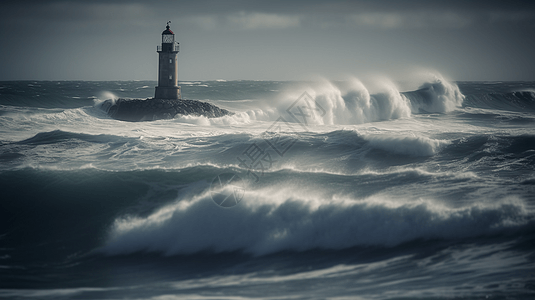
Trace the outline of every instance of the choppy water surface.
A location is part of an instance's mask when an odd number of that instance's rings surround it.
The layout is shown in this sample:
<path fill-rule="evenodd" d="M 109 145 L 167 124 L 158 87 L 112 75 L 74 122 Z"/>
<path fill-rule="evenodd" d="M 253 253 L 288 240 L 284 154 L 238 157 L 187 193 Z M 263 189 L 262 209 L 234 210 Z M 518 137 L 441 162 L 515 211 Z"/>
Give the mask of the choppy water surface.
<path fill-rule="evenodd" d="M 0 82 L 0 179 L 2 190 L 0 205 L 0 297 L 12 299 L 111 298 L 144 299 L 177 298 L 318 298 L 357 297 L 378 299 L 411 298 L 530 299 L 535 296 L 534 232 L 535 174 L 535 82 L 449 82 L 439 77 L 419 82 L 399 84 L 353 80 L 333 82 L 204 81 L 181 82 L 184 98 L 203 100 L 237 113 L 218 119 L 190 116 L 150 122 L 131 123 L 109 119 L 98 105 L 110 97 L 145 98 L 153 95 L 155 82 Z"/>

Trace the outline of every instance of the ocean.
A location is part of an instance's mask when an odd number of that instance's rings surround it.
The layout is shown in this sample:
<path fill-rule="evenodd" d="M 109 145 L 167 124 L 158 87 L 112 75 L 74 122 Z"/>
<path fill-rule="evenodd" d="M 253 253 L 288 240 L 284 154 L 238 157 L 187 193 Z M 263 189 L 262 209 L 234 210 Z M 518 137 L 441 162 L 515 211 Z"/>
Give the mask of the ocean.
<path fill-rule="evenodd" d="M 183 98 L 204 101 L 232 111 L 233 115 L 211 119 L 194 115 L 147 122 L 125 122 L 111 119 L 101 105 L 105 99 L 153 97 L 155 81 L 0 81 L 0 297 L 6 299 L 535 299 L 535 82 L 454 82 L 435 74 L 398 82 L 383 78 L 303 81 L 181 81 Z"/>

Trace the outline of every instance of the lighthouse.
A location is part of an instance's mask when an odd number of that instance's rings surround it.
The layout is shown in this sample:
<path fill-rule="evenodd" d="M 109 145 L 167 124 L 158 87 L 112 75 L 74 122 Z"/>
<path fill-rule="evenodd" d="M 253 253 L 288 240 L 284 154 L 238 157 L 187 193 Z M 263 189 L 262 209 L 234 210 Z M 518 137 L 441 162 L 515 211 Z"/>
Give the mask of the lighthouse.
<path fill-rule="evenodd" d="M 159 55 L 158 80 L 158 85 L 155 89 L 155 99 L 181 99 L 180 87 L 178 85 L 178 61 L 179 43 L 175 39 L 175 34 L 170 29 L 170 20 L 167 24 L 166 29 L 162 33 L 162 43 L 156 48 Z"/>
<path fill-rule="evenodd" d="M 178 61 L 179 43 L 175 41 L 175 35 L 170 29 L 170 20 L 162 34 L 162 38 L 161 45 L 156 46 L 159 57 L 158 74 L 158 85 L 155 89 L 155 97 L 151 99 L 107 99 L 99 106 L 111 117 L 118 120 L 135 122 L 174 118 L 177 115 L 191 115 L 204 116 L 208 118 L 216 118 L 233 114 L 229 111 L 208 103 L 195 100 L 189 100 L 181 99 L 180 87 L 178 85 Z"/>

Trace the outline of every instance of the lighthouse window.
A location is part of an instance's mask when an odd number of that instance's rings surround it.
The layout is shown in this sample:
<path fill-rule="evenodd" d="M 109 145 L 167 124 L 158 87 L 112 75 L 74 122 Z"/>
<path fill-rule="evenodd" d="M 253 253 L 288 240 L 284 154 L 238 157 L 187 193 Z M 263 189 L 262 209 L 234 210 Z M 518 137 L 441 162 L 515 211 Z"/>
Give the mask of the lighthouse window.
<path fill-rule="evenodd" d="M 173 63 L 173 59 L 171 57 L 169 60 L 169 63 Z"/>
<path fill-rule="evenodd" d="M 169 78 L 170 80 L 174 78 L 173 77 L 172 75 L 169 75 Z"/>

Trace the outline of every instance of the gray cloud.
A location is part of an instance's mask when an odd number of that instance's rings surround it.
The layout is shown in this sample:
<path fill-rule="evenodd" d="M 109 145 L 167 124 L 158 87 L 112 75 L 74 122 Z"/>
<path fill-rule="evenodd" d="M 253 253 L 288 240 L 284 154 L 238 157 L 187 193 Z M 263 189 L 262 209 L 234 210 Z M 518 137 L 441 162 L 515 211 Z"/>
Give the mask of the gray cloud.
<path fill-rule="evenodd" d="M 534 79 L 535 62 L 531 54 L 534 45 L 535 25 L 535 2 L 521 1 L 405 1 L 391 0 L 369 1 L 240 1 L 122 1 L 118 0 L 72 1 L 35 0 L 19 1 L 4 0 L 0 5 L 0 72 L 0 79 L 153 79 L 155 72 L 154 48 L 167 20 L 172 20 L 172 27 L 182 45 L 181 60 L 181 72 L 185 78 L 198 79 L 222 78 L 231 79 L 301 79 L 311 74 L 330 76 L 371 72 L 396 73 L 415 67 L 433 68 L 448 73 L 458 79 Z"/>
<path fill-rule="evenodd" d="M 85 19 L 99 20 L 106 19 L 120 20 L 125 18 L 144 18 L 158 14 L 173 12 L 182 15 L 235 15 L 239 13 L 256 13 L 260 15 L 302 15 L 319 16 L 362 15 L 371 17 L 375 15 L 382 17 L 390 15 L 410 16 L 420 16 L 425 13 L 442 18 L 489 15 L 493 17 L 491 21 L 508 22 L 513 22 L 533 20 L 535 9 L 535 4 L 528 1 L 446 1 L 417 1 L 413 0 L 403 1 L 393 0 L 371 1 L 319 1 L 315 0 L 307 1 L 243 1 L 239 0 L 229 1 L 143 1 L 99 0 L 57 1 L 53 0 L 33 1 L 3 1 L 1 15 L 10 19 L 18 19 L 25 16 L 34 19 L 60 20 Z"/>

